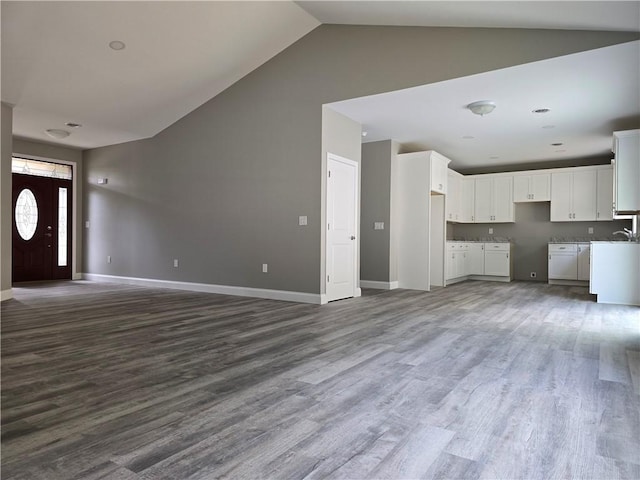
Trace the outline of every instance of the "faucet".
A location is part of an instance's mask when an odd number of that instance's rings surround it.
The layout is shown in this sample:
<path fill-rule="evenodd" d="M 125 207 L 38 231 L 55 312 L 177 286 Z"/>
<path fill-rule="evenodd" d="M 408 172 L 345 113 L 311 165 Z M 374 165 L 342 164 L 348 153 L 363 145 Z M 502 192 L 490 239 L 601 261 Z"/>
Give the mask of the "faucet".
<path fill-rule="evenodd" d="M 620 231 L 613 232 L 613 235 L 618 234 L 624 235 L 627 239 L 628 241 L 632 242 L 636 240 L 636 236 L 632 231 L 632 230 L 625 228 L 622 229 L 624 230 Z"/>

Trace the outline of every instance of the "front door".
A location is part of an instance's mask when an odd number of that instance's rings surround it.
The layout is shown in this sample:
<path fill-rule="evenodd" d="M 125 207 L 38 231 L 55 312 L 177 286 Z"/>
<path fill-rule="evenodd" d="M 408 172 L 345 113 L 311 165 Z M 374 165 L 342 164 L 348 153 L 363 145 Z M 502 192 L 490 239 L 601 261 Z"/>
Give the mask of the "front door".
<path fill-rule="evenodd" d="M 352 297 L 356 296 L 357 248 L 356 236 L 357 226 L 357 163 L 353 161 L 330 154 L 328 155 L 327 202 L 327 260 L 326 269 L 327 273 L 326 292 L 328 301 Z"/>
<path fill-rule="evenodd" d="M 13 233 L 12 238 L 12 282 L 47 280 L 71 278 L 71 233 L 67 219 L 71 219 L 71 180 L 13 173 L 12 178 L 13 187 L 12 210 Z"/>

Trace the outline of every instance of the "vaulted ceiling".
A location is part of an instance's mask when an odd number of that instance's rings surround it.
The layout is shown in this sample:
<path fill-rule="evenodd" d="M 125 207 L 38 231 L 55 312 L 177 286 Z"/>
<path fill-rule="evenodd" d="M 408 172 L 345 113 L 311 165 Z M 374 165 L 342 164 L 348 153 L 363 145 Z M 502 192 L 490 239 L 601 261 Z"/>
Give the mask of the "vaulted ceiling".
<path fill-rule="evenodd" d="M 640 32 L 640 2 L 404 1 L 325 1 L 79 2 L 2 2 L 2 101 L 14 105 L 14 135 L 77 148 L 91 148 L 153 136 L 249 73 L 322 23 L 390 25 L 583 29 Z M 334 104 L 334 108 L 363 123 L 370 134 L 365 141 L 392 138 L 414 146 L 451 152 L 464 163 L 469 155 L 483 155 L 483 162 L 500 162 L 488 157 L 513 158 L 540 159 L 601 154 L 615 119 L 624 119 L 632 126 L 640 115 L 638 42 L 417 88 Z M 463 109 L 467 101 L 493 99 L 499 106 L 491 115 L 480 118 Z M 46 129 L 67 129 L 72 135 L 59 141 L 46 136 Z M 531 116 L 531 108 L 551 108 L 546 118 Z M 566 143 L 565 152 L 550 151 L 549 143 Z M 521 142 L 524 134 L 538 138 L 534 146 Z M 117 51 L 109 47 L 112 41 L 124 42 L 125 48 Z M 464 124 L 466 139 L 451 135 Z M 500 142 L 488 133 L 501 131 Z M 427 116 L 440 111 L 438 122 Z M 466 91 L 479 92 L 474 97 L 460 94 Z M 82 124 L 76 128 L 68 127 L 67 122 Z M 430 105 L 411 109 L 409 105 Z"/>

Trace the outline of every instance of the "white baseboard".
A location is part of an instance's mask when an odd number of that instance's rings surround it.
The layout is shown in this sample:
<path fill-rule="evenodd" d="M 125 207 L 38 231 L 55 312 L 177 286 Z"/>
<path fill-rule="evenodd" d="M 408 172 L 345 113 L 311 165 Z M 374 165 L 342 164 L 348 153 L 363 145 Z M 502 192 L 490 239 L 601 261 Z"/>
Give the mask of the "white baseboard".
<path fill-rule="evenodd" d="M 72 280 L 81 280 L 83 278 L 83 274 L 81 273 L 73 273 L 72 276 Z"/>
<path fill-rule="evenodd" d="M 157 288 L 166 288 L 191 291 L 249 297 L 287 301 L 303 303 L 322 304 L 322 299 L 320 294 L 254 288 L 197 283 L 141 278 L 117 276 L 100 274 L 85 273 L 81 275 L 85 279 L 98 282 L 113 283 L 142 286 Z"/>
<path fill-rule="evenodd" d="M 398 281 L 390 282 L 374 281 L 360 280 L 360 284 L 361 288 L 381 289 L 386 290 L 392 290 L 398 288 Z"/>
<path fill-rule="evenodd" d="M 13 294 L 12 289 L 6 289 L 8 290 L 4 290 L 0 291 L 0 301 L 3 301 L 8 300 L 13 298 Z"/>

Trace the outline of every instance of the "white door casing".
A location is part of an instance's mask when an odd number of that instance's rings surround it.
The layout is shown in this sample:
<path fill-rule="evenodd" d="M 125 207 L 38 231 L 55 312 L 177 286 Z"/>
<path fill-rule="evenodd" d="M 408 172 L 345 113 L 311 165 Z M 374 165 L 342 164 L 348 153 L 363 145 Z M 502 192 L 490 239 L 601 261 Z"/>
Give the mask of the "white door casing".
<path fill-rule="evenodd" d="M 329 153 L 327 157 L 327 175 L 326 216 L 327 220 L 326 253 L 326 296 L 329 301 L 358 296 L 357 291 L 357 251 L 359 239 L 356 238 L 357 228 L 358 170 L 357 162 Z"/>

